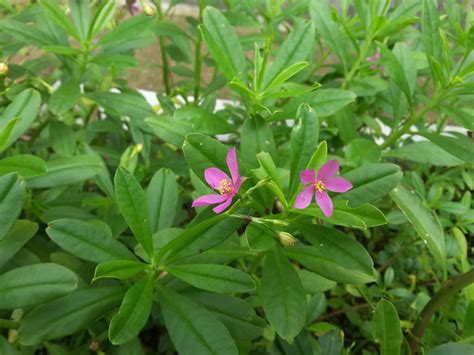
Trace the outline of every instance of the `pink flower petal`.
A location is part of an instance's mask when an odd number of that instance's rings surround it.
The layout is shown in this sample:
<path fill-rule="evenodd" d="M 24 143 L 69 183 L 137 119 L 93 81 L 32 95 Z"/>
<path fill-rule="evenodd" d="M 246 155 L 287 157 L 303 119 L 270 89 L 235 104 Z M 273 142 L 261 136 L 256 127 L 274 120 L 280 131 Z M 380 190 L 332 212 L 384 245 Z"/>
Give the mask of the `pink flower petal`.
<path fill-rule="evenodd" d="M 337 192 L 341 192 L 339 193 L 345 192 L 351 189 L 352 188 L 352 184 L 347 180 L 341 177 L 337 176 L 329 179 L 324 182 L 325 186 L 326 189 L 330 191 Z"/>
<path fill-rule="evenodd" d="M 231 174 L 231 175 L 235 190 L 237 192 L 240 187 L 241 181 L 241 177 L 239 172 L 237 159 L 236 154 L 236 149 L 234 145 L 229 151 L 226 158 L 227 165 Z"/>
<path fill-rule="evenodd" d="M 303 184 L 311 184 L 315 182 L 315 171 L 311 169 L 307 169 L 309 170 L 304 170 L 300 172 L 300 179 Z"/>
<path fill-rule="evenodd" d="M 330 160 L 321 167 L 318 172 L 318 179 L 325 181 L 326 180 L 330 178 L 334 175 L 339 171 L 339 162 L 336 160 Z"/>
<path fill-rule="evenodd" d="M 233 196 L 235 195 L 228 195 L 225 197 L 229 198 L 225 202 L 215 207 L 213 210 L 216 214 L 218 214 L 220 213 L 228 207 L 232 202 Z"/>
<path fill-rule="evenodd" d="M 333 204 L 331 199 L 327 193 L 326 192 L 322 192 L 316 191 L 316 201 L 318 205 L 319 206 L 326 217 L 330 217 L 332 215 L 333 211 Z"/>
<path fill-rule="evenodd" d="M 308 207 L 311 203 L 313 195 L 314 187 L 312 186 L 308 186 L 303 189 L 303 191 L 299 193 L 295 201 L 294 207 L 298 209 L 304 209 Z"/>
<path fill-rule="evenodd" d="M 214 204 L 220 203 L 226 200 L 229 196 L 225 195 L 213 194 L 207 194 L 209 195 L 204 195 L 199 197 L 193 201 L 192 206 L 193 207 L 197 207 Z"/>
<path fill-rule="evenodd" d="M 217 189 L 219 186 L 221 181 L 224 180 L 230 181 L 228 175 L 221 170 L 217 168 L 213 167 L 214 168 L 209 168 L 204 171 L 205 179 L 212 189 Z"/>

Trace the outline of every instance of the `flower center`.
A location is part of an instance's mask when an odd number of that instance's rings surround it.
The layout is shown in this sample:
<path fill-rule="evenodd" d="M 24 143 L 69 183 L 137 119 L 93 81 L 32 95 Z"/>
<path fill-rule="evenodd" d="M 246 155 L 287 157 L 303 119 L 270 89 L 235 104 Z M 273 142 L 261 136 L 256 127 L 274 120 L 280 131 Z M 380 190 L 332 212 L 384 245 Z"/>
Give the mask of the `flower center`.
<path fill-rule="evenodd" d="M 323 181 L 319 180 L 314 184 L 314 188 L 319 192 L 323 192 L 325 189 L 325 183 L 324 185 Z"/>
<path fill-rule="evenodd" d="M 218 187 L 217 186 L 217 191 L 222 195 L 230 194 L 234 193 L 234 188 L 232 182 L 231 182 L 227 180 L 221 180 Z"/>

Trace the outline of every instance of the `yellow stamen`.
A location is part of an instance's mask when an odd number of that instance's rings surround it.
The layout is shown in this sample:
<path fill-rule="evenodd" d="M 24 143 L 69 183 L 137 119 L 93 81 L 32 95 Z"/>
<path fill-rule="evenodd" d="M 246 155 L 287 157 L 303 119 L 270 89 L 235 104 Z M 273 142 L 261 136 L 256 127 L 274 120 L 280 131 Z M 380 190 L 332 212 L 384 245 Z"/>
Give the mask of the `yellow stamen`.
<path fill-rule="evenodd" d="M 230 194 L 234 192 L 234 190 L 233 186 L 231 182 L 227 180 L 221 180 L 217 189 L 217 190 L 221 195 Z"/>
<path fill-rule="evenodd" d="M 314 184 L 314 188 L 319 192 L 323 192 L 325 189 L 325 184 L 321 181 L 320 180 L 318 181 Z"/>

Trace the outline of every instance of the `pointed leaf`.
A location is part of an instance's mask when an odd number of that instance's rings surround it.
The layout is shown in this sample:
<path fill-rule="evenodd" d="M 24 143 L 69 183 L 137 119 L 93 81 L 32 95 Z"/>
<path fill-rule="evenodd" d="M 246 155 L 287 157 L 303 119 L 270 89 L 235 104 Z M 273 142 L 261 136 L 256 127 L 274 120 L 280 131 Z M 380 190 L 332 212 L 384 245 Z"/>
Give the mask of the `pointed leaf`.
<path fill-rule="evenodd" d="M 395 202 L 412 225 L 417 233 L 429 248 L 438 264 L 446 271 L 446 255 L 444 233 L 441 225 L 435 212 L 428 208 L 423 201 L 414 191 L 410 191 L 401 185 L 398 185 L 390 194 L 391 199 Z"/>
<path fill-rule="evenodd" d="M 218 354 L 237 355 L 238 351 L 236 346 L 226 327 L 222 323 L 214 314 L 185 297 L 167 288 L 160 288 L 158 291 L 158 297 L 161 306 L 165 324 L 170 337 L 178 353 L 182 355 L 214 355 Z"/>
<path fill-rule="evenodd" d="M 115 191 L 117 203 L 121 213 L 128 225 L 139 242 L 150 257 L 153 253 L 153 248 L 152 233 L 150 219 L 150 215 L 145 194 L 139 183 L 135 178 L 132 173 L 123 168 L 119 168 L 116 173 L 115 178 Z"/>
<path fill-rule="evenodd" d="M 153 301 L 153 290 L 154 274 L 150 274 L 139 281 L 129 288 L 124 297 L 118 313 L 112 318 L 109 329 L 109 338 L 113 344 L 117 345 L 127 343 L 137 336 L 148 320 L 150 314 Z"/>
<path fill-rule="evenodd" d="M 77 286 L 78 280 L 77 276 L 70 270 L 62 266 L 51 263 L 41 263 L 20 267 L 9 271 L 0 276 L 0 309 L 12 309 L 26 307 L 46 302 L 65 295 L 75 290 Z"/>
<path fill-rule="evenodd" d="M 299 334 L 305 323 L 306 314 L 307 308 L 305 294 L 303 287 L 296 271 L 282 252 L 278 246 L 266 253 L 266 258 L 262 273 L 262 282 L 259 294 L 262 304 L 262 306 L 268 320 L 277 333 L 283 338 L 290 342 L 295 336 Z"/>
<path fill-rule="evenodd" d="M 71 219 L 60 219 L 51 222 L 46 230 L 46 232 L 51 239 L 63 249 L 84 260 L 98 263 L 116 259 L 127 259 L 134 260 L 135 258 L 131 251 L 110 235 L 102 228 L 97 225 L 83 221 Z"/>
<path fill-rule="evenodd" d="M 98 318 L 103 316 L 119 305 L 123 297 L 124 289 L 120 287 L 105 287 L 101 288 L 95 288 L 78 290 L 66 296 L 43 305 L 30 312 L 22 320 L 21 326 L 19 330 L 19 343 L 23 345 L 35 345 L 47 340 L 57 339 L 74 333 L 86 327 Z"/>
<path fill-rule="evenodd" d="M 255 284 L 248 274 L 238 269 L 223 265 L 203 264 L 190 264 L 186 265 L 175 265 L 167 267 L 167 271 L 174 276 L 195 287 L 214 292 L 225 293 L 236 293 L 247 292 L 255 288 Z"/>

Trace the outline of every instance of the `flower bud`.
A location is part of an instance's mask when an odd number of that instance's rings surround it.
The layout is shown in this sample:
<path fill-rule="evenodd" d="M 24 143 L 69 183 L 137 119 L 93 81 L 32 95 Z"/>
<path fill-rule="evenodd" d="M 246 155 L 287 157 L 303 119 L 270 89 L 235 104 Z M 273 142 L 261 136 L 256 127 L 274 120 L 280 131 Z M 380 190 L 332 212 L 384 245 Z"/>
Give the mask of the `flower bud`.
<path fill-rule="evenodd" d="M 3 76 L 7 74 L 9 69 L 7 64 L 3 62 L 0 62 L 0 75 L 4 75 Z"/>
<path fill-rule="evenodd" d="M 285 232 L 278 232 L 278 238 L 281 244 L 286 247 L 292 247 L 296 243 L 298 239 L 294 237 L 289 233 Z"/>
<path fill-rule="evenodd" d="M 147 4 L 144 4 L 143 9 L 144 13 L 148 16 L 151 17 L 155 15 L 155 12 L 152 7 Z"/>

